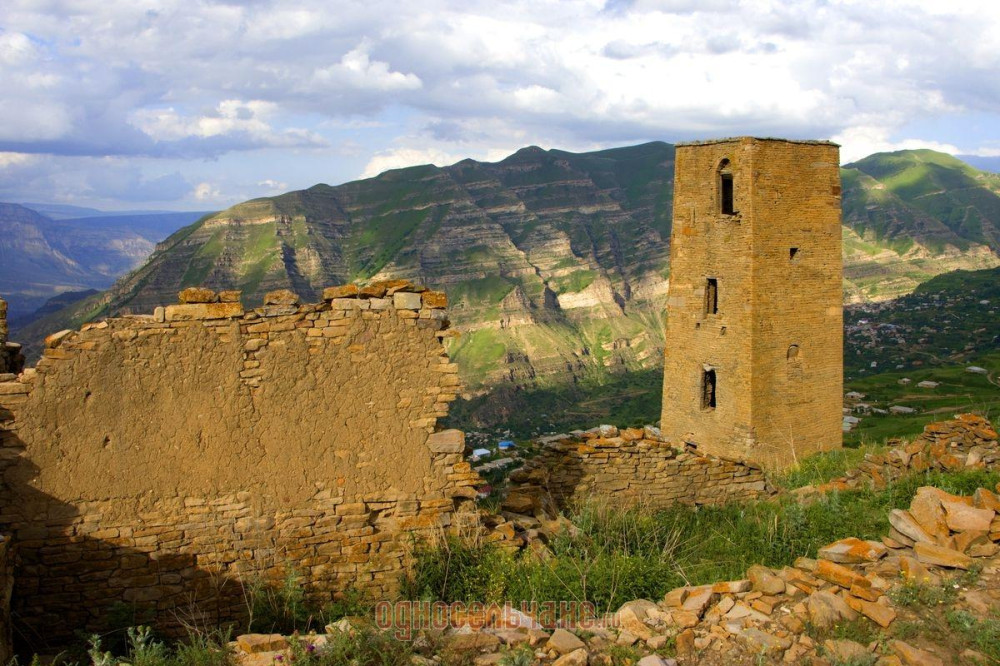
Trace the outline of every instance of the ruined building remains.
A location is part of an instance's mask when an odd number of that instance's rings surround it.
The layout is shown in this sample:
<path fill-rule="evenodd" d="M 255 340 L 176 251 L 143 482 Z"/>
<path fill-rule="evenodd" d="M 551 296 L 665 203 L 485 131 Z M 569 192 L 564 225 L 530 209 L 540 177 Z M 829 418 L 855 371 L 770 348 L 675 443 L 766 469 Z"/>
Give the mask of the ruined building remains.
<path fill-rule="evenodd" d="M 9 342 L 8 337 L 9 331 L 7 321 L 7 302 L 0 297 L 0 381 L 4 381 L 2 375 L 13 374 L 17 374 L 23 367 L 24 361 L 21 351 L 21 345 L 16 343 Z"/>
<path fill-rule="evenodd" d="M 700 451 L 732 459 L 752 461 L 769 468 L 785 467 L 813 452 L 835 448 L 841 445 L 842 357 L 842 278 L 839 159 L 838 146 L 830 142 L 740 138 L 677 145 L 676 155 L 670 286 L 667 311 L 662 431 L 672 442 L 694 444 Z"/>
<path fill-rule="evenodd" d="M 467 515 L 461 511 L 481 481 L 464 459 L 464 434 L 437 428 L 459 388 L 457 367 L 448 360 L 441 338 L 448 335 L 444 293 L 423 290 L 403 280 L 361 288 L 352 285 L 327 289 L 323 303 L 302 305 L 290 291 L 270 293 L 261 308 L 243 309 L 238 292 L 181 291 L 182 303 L 157 309 L 153 315 L 117 318 L 50 335 L 38 367 L 0 380 L 0 531 L 11 534 L 19 557 L 12 607 L 19 634 L 31 650 L 67 641 L 75 631 L 105 630 L 110 611 L 120 604 L 168 634 L 187 626 L 205 627 L 247 616 L 249 582 L 281 579 L 293 568 L 319 606 L 354 587 L 380 598 L 391 597 L 416 540 L 437 537 Z"/>

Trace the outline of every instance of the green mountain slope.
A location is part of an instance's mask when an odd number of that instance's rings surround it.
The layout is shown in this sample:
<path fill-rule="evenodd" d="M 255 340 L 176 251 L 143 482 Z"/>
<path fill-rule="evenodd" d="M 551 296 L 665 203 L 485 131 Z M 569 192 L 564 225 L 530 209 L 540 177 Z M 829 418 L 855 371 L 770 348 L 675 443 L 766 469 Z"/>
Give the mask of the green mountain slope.
<path fill-rule="evenodd" d="M 662 345 L 661 314 L 667 288 L 674 148 L 670 144 L 654 143 L 582 154 L 528 147 L 495 164 L 466 160 L 445 168 L 428 165 L 390 171 L 377 177 L 336 186 L 320 185 L 276 197 L 252 200 L 200 220 L 162 241 L 146 264 L 119 281 L 109 292 L 83 300 L 21 332 L 21 339 L 40 337 L 44 330 L 103 314 L 143 312 L 174 300 L 177 291 L 189 285 L 243 289 L 246 303 L 257 304 L 268 289 L 291 288 L 305 298 L 316 299 L 325 285 L 398 276 L 414 279 L 449 292 L 451 317 L 462 335 L 450 349 L 472 393 L 503 386 L 510 390 L 571 384 L 596 386 L 661 363 Z M 951 270 L 1000 266 L 994 239 L 1000 216 L 991 206 L 997 195 L 994 178 L 946 156 L 913 151 L 870 158 L 844 168 L 846 290 L 850 298 L 859 300 L 903 294 L 928 277 Z"/>
<path fill-rule="evenodd" d="M 980 171 L 951 156 L 929 150 L 909 150 L 875 155 L 845 166 L 842 172 L 845 233 L 845 257 L 848 265 L 849 291 L 856 301 L 873 297 L 882 298 L 908 293 L 920 282 L 948 270 L 995 267 L 1000 244 L 1000 175 Z M 851 264 L 866 264 L 872 270 L 850 271 Z"/>

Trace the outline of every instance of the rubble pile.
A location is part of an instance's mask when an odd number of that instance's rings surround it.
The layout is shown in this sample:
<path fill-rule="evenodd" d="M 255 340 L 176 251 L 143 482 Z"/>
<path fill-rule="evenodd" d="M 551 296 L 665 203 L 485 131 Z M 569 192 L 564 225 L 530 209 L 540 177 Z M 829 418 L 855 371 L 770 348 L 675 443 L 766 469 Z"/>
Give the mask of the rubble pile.
<path fill-rule="evenodd" d="M 920 435 L 911 442 L 890 439 L 891 448 L 883 453 L 866 455 L 864 461 L 845 476 L 820 485 L 799 488 L 795 492 L 800 495 L 808 495 L 836 490 L 847 490 L 869 485 L 881 489 L 890 482 L 910 473 L 930 470 L 951 471 L 992 467 L 1000 462 L 1000 446 L 997 433 L 988 420 L 976 414 L 967 413 L 958 415 L 954 419 L 928 424 Z"/>
<path fill-rule="evenodd" d="M 440 645 L 466 652 L 466 662 L 482 666 L 497 664 L 516 647 L 524 644 L 534 663 L 561 666 L 612 665 L 626 648 L 640 666 L 666 666 L 670 664 L 803 663 L 822 665 L 852 663 L 888 666 L 934 666 L 949 663 L 989 663 L 986 656 L 969 649 L 955 655 L 954 646 L 930 643 L 927 637 L 900 639 L 893 630 L 894 623 L 911 609 L 898 606 L 893 597 L 908 586 L 935 586 L 959 590 L 950 606 L 984 618 L 1000 609 L 1000 483 L 995 492 L 980 487 L 972 496 L 955 496 L 933 487 L 920 487 L 908 510 L 893 510 L 890 515 L 891 533 L 879 541 L 845 538 L 819 549 L 815 558 L 799 558 L 790 566 L 778 569 L 752 565 L 743 579 L 673 589 L 660 600 L 634 600 L 623 605 L 617 612 L 584 625 L 541 626 L 536 618 L 509 608 L 502 613 L 471 618 L 447 630 L 437 641 L 419 640 L 414 645 Z M 867 623 L 876 640 L 865 643 L 837 637 L 836 629 L 852 623 Z M 263 665 L 260 654 L 241 651 L 244 666 Z M 971 570 L 979 576 L 959 585 L 956 575 Z M 414 664 L 438 664 L 430 655 L 413 657 Z M 346 630 L 343 624 L 327 630 Z M 241 636 L 238 646 L 250 640 Z"/>

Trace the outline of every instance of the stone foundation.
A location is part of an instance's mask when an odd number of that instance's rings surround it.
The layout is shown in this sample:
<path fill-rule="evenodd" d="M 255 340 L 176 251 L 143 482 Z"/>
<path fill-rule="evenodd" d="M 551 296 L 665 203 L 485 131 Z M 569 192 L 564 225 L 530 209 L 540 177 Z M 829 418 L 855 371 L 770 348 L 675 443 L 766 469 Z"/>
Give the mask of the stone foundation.
<path fill-rule="evenodd" d="M 459 386 L 457 367 L 450 363 L 440 339 L 449 334 L 443 295 L 398 280 L 368 287 L 366 294 L 351 286 L 328 289 L 324 303 L 301 305 L 290 291 L 270 293 L 261 308 L 244 311 L 237 293 L 187 289 L 179 304 L 157 309 L 153 315 L 113 319 L 48 336 L 42 360 L 13 381 L 0 381 L 0 462 L 5 481 L 0 500 L 0 529 L 12 533 L 20 558 L 12 603 L 20 635 L 33 651 L 71 639 L 74 631 L 101 631 L 112 606 L 125 604 L 136 618 L 170 635 L 187 625 L 212 626 L 247 617 L 246 583 L 257 579 L 278 580 L 294 567 L 316 603 L 327 603 L 352 586 L 379 598 L 393 595 L 415 539 L 432 539 L 457 525 L 479 479 L 464 460 L 464 433 L 436 430 Z"/>

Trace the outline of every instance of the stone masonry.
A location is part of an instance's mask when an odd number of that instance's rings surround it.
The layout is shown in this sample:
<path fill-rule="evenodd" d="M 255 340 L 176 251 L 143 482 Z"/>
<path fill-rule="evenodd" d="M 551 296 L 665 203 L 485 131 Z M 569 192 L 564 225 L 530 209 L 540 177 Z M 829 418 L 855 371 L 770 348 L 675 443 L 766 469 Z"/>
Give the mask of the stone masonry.
<path fill-rule="evenodd" d="M 122 603 L 169 634 L 185 624 L 212 626 L 246 616 L 245 584 L 252 579 L 279 579 L 294 566 L 316 602 L 328 602 L 352 586 L 380 596 L 392 595 L 415 539 L 432 539 L 462 522 L 480 479 L 464 460 L 464 433 L 437 430 L 459 388 L 457 369 L 449 360 L 440 339 L 449 335 L 444 293 L 423 290 L 405 281 L 388 281 L 360 289 L 353 285 L 326 289 L 324 302 L 304 305 L 289 291 L 269 293 L 262 307 L 245 311 L 237 293 L 186 288 L 179 304 L 156 309 L 154 315 L 117 318 L 50 335 L 38 367 L 0 381 L 0 463 L 3 475 L 0 529 L 12 534 L 20 556 L 12 607 L 29 650 L 63 642 L 76 630 L 99 631 L 110 607 Z"/>
<path fill-rule="evenodd" d="M 766 497 L 774 492 L 760 467 L 699 454 L 691 447 L 678 449 L 663 439 L 656 427 L 617 429 L 612 426 L 602 426 L 593 430 L 546 437 L 539 441 L 544 447 L 541 453 L 510 476 L 512 485 L 503 507 L 511 512 L 532 514 L 592 502 L 612 502 L 617 507 L 628 506 L 657 509 L 677 504 L 696 505 L 717 504 Z"/>
<path fill-rule="evenodd" d="M 15 343 L 9 342 L 8 337 L 9 331 L 7 321 L 7 302 L 0 298 L 0 381 L 4 381 L 3 376 L 9 374 L 16 374 L 22 369 L 24 361 L 21 351 L 21 346 Z"/>
<path fill-rule="evenodd" d="M 677 145 L 670 282 L 666 327 L 662 430 L 668 440 L 695 445 L 699 451 L 731 459 L 751 461 L 769 468 L 785 468 L 811 453 L 841 446 L 842 369 L 842 275 L 838 146 L 829 142 L 743 138 Z"/>

